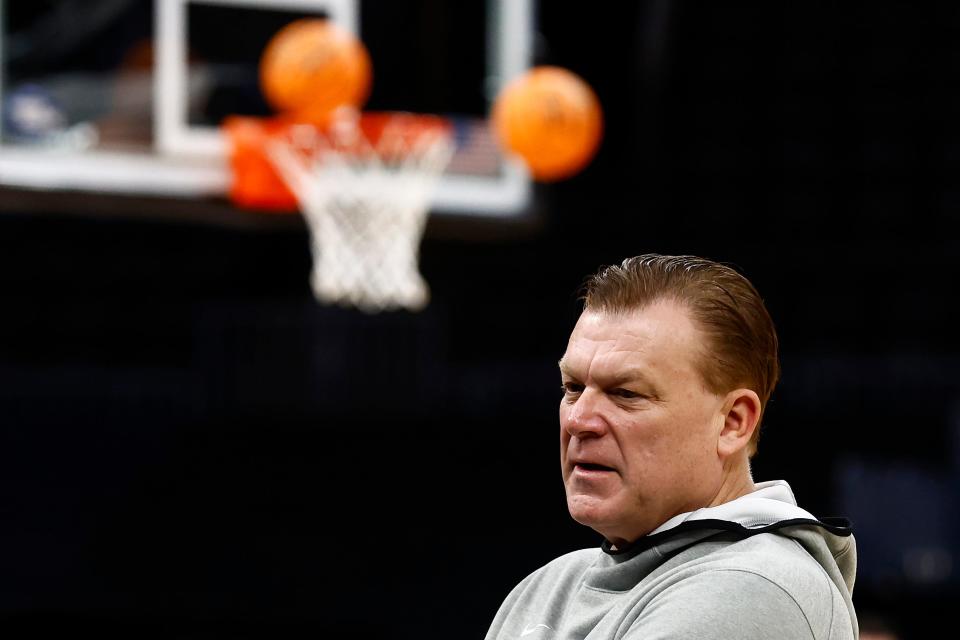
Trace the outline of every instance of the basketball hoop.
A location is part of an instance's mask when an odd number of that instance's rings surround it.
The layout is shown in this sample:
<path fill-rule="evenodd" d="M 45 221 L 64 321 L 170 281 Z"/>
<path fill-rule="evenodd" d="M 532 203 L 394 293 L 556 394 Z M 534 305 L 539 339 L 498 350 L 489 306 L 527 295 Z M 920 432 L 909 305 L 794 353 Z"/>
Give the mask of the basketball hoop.
<path fill-rule="evenodd" d="M 313 264 L 311 284 L 318 301 L 355 307 L 368 312 L 402 308 L 417 310 L 424 308 L 429 298 L 428 288 L 418 269 L 419 247 L 434 186 L 454 153 L 450 124 L 441 117 L 398 113 L 364 113 L 344 111 L 336 115 L 328 125 L 275 121 L 264 127 L 263 151 L 299 204 L 309 227 Z"/>
<path fill-rule="evenodd" d="M 441 117 L 400 113 L 361 113 L 359 109 L 369 93 L 371 77 L 369 52 L 354 35 L 319 17 L 294 21 L 275 33 L 259 60 L 261 85 L 267 101 L 282 115 L 272 119 L 232 117 L 223 122 L 230 145 L 234 181 L 229 194 L 237 204 L 283 210 L 298 205 L 308 225 L 313 263 L 311 282 L 315 296 L 322 302 L 352 306 L 370 312 L 399 308 L 421 310 L 429 300 L 428 288 L 418 270 L 419 247 L 434 187 L 451 159 L 454 149 L 450 124 Z"/>

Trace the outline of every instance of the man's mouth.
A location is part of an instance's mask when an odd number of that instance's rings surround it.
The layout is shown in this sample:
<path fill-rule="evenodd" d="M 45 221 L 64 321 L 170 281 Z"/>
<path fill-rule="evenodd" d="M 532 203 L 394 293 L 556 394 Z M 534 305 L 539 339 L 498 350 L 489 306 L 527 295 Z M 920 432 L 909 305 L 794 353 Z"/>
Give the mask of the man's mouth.
<path fill-rule="evenodd" d="M 589 471 L 616 471 L 613 468 L 598 464 L 592 463 L 580 462 L 575 464 L 576 468 Z"/>

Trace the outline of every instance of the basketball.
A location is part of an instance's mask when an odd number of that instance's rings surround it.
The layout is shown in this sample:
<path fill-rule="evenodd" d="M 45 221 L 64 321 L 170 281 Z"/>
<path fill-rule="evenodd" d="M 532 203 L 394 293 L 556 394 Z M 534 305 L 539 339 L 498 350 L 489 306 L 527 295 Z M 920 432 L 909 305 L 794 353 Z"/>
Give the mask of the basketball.
<path fill-rule="evenodd" d="M 501 145 L 520 156 L 525 162 L 534 178 L 543 181 L 559 180 L 573 175 L 585 167 L 593 157 L 598 147 L 602 132 L 602 113 L 598 99 L 589 85 L 577 75 L 560 67 L 543 66 L 536 67 L 508 84 L 499 94 L 494 103 L 492 117 L 495 133 Z"/>
<path fill-rule="evenodd" d="M 270 105 L 278 111 L 301 119 L 320 120 L 340 106 L 361 107 L 368 97 L 372 75 L 370 57 L 364 46 L 356 37 L 325 19 L 301 19 L 288 24 L 275 34 L 265 48 L 260 61 L 260 79 L 263 92 Z"/>

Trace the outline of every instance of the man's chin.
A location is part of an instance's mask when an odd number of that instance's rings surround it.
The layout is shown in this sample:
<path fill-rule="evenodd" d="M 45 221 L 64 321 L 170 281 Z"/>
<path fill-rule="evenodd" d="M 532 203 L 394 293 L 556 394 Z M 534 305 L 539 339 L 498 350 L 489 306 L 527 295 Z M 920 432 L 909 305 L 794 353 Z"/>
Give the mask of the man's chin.
<path fill-rule="evenodd" d="M 590 527 L 598 531 L 608 526 L 613 518 L 613 509 L 609 498 L 601 498 L 594 496 L 574 495 L 567 498 L 568 511 L 573 519 L 580 524 Z"/>

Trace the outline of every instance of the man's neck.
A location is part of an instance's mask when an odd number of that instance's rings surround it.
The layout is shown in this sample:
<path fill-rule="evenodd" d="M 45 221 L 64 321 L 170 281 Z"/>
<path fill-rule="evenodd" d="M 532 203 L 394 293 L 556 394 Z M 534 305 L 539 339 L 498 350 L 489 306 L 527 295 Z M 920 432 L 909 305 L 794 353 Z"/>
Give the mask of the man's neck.
<path fill-rule="evenodd" d="M 726 469 L 720 486 L 714 497 L 705 507 L 714 507 L 726 503 L 754 492 L 756 488 L 750 470 L 749 460 L 745 457 L 741 460 Z M 608 538 L 613 552 L 629 548 L 633 543 L 623 539 L 614 539 Z"/>
<path fill-rule="evenodd" d="M 731 501 L 751 493 L 756 490 L 750 470 L 749 459 L 744 456 L 736 461 L 732 461 L 731 465 L 724 470 L 724 475 L 717 493 L 707 506 L 712 507 Z"/>

